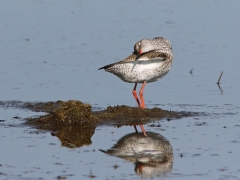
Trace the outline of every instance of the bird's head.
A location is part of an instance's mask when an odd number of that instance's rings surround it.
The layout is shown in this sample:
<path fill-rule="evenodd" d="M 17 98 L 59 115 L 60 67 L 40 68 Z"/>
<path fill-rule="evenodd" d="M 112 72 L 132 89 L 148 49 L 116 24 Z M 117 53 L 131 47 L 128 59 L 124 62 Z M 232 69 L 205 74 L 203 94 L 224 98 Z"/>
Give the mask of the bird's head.
<path fill-rule="evenodd" d="M 143 39 L 139 41 L 134 45 L 134 51 L 133 53 L 137 55 L 137 60 L 141 55 L 141 54 L 154 50 L 154 47 L 152 45 L 151 40 L 147 39 Z"/>

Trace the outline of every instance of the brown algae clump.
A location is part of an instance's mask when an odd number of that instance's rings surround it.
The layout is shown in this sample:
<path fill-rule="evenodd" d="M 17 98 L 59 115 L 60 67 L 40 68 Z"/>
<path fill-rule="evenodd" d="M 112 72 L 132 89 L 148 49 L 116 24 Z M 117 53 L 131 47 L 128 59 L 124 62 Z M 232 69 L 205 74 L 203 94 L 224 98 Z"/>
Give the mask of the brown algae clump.
<path fill-rule="evenodd" d="M 62 102 L 62 103 L 59 108 L 48 114 L 49 115 L 42 116 L 38 118 L 30 119 L 35 121 L 35 123 L 44 123 L 57 124 L 62 125 L 60 124 L 71 125 L 87 125 L 87 124 L 95 122 L 96 118 L 92 115 L 91 107 L 92 108 L 90 104 L 85 104 L 80 101 L 72 100 L 68 100 L 70 101 Z"/>

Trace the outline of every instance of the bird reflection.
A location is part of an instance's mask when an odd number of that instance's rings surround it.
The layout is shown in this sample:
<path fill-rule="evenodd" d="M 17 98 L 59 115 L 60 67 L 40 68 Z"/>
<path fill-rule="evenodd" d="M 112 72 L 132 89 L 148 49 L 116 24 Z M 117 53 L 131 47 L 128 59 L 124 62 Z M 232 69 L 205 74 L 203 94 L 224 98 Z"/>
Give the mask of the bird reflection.
<path fill-rule="evenodd" d="M 128 134 L 121 138 L 111 149 L 107 150 L 99 150 L 109 155 L 118 157 L 126 160 L 135 163 L 135 172 L 143 178 L 150 178 L 157 175 L 164 175 L 172 170 L 173 162 L 173 156 L 172 147 L 169 141 L 164 137 L 159 134 L 153 132 L 149 132 L 147 137 L 140 133 L 134 133 Z"/>

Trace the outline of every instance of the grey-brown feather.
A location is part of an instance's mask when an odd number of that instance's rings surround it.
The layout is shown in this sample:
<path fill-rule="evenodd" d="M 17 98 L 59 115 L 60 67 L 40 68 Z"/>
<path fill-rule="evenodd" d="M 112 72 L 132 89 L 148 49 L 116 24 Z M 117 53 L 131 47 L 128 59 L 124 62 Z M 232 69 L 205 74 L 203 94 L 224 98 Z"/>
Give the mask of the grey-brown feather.
<path fill-rule="evenodd" d="M 105 69 L 107 72 L 108 70 L 106 69 L 108 69 L 114 66 L 114 65 L 127 63 L 130 62 L 134 61 L 138 61 L 142 59 L 147 59 L 151 60 L 149 59 L 161 58 L 163 61 L 166 60 L 167 56 L 166 54 L 161 52 L 155 51 L 150 51 L 152 52 L 145 53 L 141 55 L 138 59 L 137 58 L 136 60 L 137 56 L 136 54 L 132 54 L 123 60 L 113 63 L 109 64 L 98 69 L 98 70 Z"/>
<path fill-rule="evenodd" d="M 116 62 L 111 64 L 109 64 L 98 69 L 104 69 L 108 72 L 112 73 L 117 76 L 121 79 L 126 82 L 133 83 L 154 82 L 160 79 L 168 73 L 172 65 L 173 58 L 171 42 L 163 37 L 156 37 L 151 40 L 147 39 L 143 39 L 135 44 L 134 49 L 134 53 L 130 55 L 126 58 L 121 61 Z M 145 49 L 139 57 L 138 53 L 139 48 Z"/>

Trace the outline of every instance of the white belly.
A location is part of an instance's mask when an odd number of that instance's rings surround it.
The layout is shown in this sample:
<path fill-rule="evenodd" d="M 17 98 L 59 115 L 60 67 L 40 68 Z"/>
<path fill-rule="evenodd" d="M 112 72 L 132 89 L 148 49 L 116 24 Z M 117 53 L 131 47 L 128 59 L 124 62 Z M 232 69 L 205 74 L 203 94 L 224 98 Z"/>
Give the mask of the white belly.
<path fill-rule="evenodd" d="M 122 64 L 117 64 L 111 68 L 110 72 L 114 74 L 123 80 L 123 81 L 133 83 L 142 83 L 145 81 L 149 82 L 153 82 L 158 80 L 160 79 L 168 73 L 171 67 L 172 62 L 167 62 L 160 60 L 156 59 L 154 60 L 143 60 L 133 61 L 128 63 Z"/>

